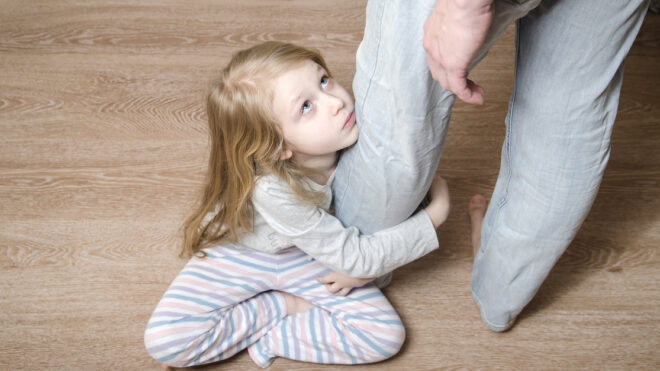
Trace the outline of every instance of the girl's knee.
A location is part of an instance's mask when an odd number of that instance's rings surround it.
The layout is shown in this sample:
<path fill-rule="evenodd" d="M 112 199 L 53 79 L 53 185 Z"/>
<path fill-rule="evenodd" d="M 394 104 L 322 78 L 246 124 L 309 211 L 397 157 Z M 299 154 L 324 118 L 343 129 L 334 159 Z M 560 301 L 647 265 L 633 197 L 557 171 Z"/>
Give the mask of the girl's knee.
<path fill-rule="evenodd" d="M 383 361 L 392 357 L 399 353 L 405 341 L 405 329 L 403 325 L 399 320 L 397 323 L 389 323 L 383 326 L 382 324 L 375 329 L 369 329 L 369 333 L 362 333 L 371 340 L 366 342 L 365 350 L 364 354 L 370 359 L 366 359 L 366 363 L 371 363 Z"/>
<path fill-rule="evenodd" d="M 173 347 L 166 344 L 161 344 L 156 341 L 149 341 L 145 340 L 145 347 L 149 355 L 158 362 L 164 365 L 175 367 L 187 367 L 195 365 L 195 354 L 185 354 L 189 349 L 183 346 L 179 347 Z"/>
<path fill-rule="evenodd" d="M 177 366 L 173 364 L 170 361 L 176 357 L 176 353 L 172 352 L 170 348 L 168 348 L 166 344 L 162 343 L 162 339 L 152 337 L 145 333 L 144 340 L 145 348 L 147 352 L 153 359 L 162 364 L 165 364 L 171 366 Z"/>
<path fill-rule="evenodd" d="M 390 340 L 391 344 L 391 348 L 390 355 L 386 358 L 390 358 L 394 356 L 399 353 L 399 352 L 403 346 L 406 337 L 406 333 L 405 328 L 400 321 L 391 327 L 392 335 Z"/>
<path fill-rule="evenodd" d="M 199 328 L 194 331 L 186 330 L 186 326 L 185 322 L 174 322 L 169 324 L 162 324 L 159 326 L 147 327 L 144 337 L 145 348 L 150 356 L 160 363 L 171 366 L 178 367 L 187 367 L 199 364 L 201 359 L 214 356 L 212 353 L 225 351 L 219 347 L 211 351 L 205 344 L 212 343 L 210 337 L 222 337 L 220 326 L 213 329 L 205 328 Z"/>

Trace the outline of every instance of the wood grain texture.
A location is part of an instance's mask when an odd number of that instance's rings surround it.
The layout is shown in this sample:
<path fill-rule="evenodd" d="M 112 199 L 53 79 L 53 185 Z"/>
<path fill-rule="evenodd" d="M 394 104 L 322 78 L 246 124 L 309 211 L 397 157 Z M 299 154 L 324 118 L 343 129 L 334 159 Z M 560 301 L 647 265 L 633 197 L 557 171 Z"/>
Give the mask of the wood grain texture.
<path fill-rule="evenodd" d="M 0 329 L 0 370 L 139 370 L 159 368 L 144 350 L 142 336 L 146 322 L 164 290 L 185 263 L 176 256 L 177 231 L 202 182 L 208 148 L 202 99 L 208 78 L 228 60 L 232 52 L 263 40 L 286 40 L 321 49 L 339 82 L 350 89 L 356 50 L 363 33 L 365 0 L 332 2 L 288 1 L 88 1 L 4 0 L 0 14 Z M 511 332 L 496 334 L 484 328 L 470 296 L 471 254 L 465 208 L 472 193 L 491 193 L 497 176 L 505 116 L 513 80 L 513 29 L 507 31 L 471 76 L 487 88 L 487 103 L 480 107 L 456 103 L 440 169 L 450 184 L 454 209 L 447 223 L 438 230 L 443 248 L 398 270 L 386 293 L 400 313 L 407 327 L 407 340 L 400 355 L 380 364 L 350 367 L 308 364 L 278 359 L 271 370 L 530 369 L 656 369 L 660 363 L 660 255 L 660 70 L 660 17 L 650 13 L 628 57 L 610 163 L 592 211 L 578 235 Z M 223 363 L 198 368 L 202 370 L 257 370 L 245 353 Z"/>

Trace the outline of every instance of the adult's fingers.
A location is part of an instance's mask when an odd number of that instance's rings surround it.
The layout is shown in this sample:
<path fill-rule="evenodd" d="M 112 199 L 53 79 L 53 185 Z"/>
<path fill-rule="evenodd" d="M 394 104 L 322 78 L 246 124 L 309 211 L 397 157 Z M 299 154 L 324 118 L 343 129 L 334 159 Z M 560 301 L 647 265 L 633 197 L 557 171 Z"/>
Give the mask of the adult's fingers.
<path fill-rule="evenodd" d="M 484 89 L 472 81 L 464 77 L 456 75 L 451 77 L 451 74 L 448 78 L 448 83 L 449 87 L 445 89 L 454 93 L 460 99 L 467 103 L 476 104 L 483 104 L 484 100 Z"/>
<path fill-rule="evenodd" d="M 431 57 L 427 56 L 427 62 L 432 76 L 444 89 L 453 93 L 460 99 L 467 103 L 476 104 L 483 104 L 485 96 L 485 92 L 483 88 L 472 81 L 466 78 L 466 74 L 452 72 L 448 72 L 443 66 L 436 62 Z"/>
<path fill-rule="evenodd" d="M 445 89 L 453 92 L 456 96 L 465 101 L 471 97 L 471 92 L 468 84 L 467 79 L 464 75 L 456 74 L 457 73 L 452 74 L 448 73 L 447 82 L 448 85 Z"/>
<path fill-rule="evenodd" d="M 427 63 L 433 79 L 437 81 L 445 90 L 449 90 L 448 88 L 447 75 L 446 70 L 438 63 L 434 59 L 427 55 Z"/>
<path fill-rule="evenodd" d="M 468 85 L 468 87 L 472 94 L 471 101 L 467 102 L 470 103 L 479 104 L 483 104 L 485 100 L 485 92 L 484 88 L 479 85 L 478 85 L 471 80 L 467 79 Z"/>

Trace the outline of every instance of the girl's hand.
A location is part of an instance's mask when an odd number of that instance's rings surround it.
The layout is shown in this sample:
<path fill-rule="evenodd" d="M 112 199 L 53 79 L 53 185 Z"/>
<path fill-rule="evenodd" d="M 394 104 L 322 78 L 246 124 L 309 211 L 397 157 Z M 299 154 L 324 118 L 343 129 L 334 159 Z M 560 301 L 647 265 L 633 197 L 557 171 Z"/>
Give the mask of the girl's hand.
<path fill-rule="evenodd" d="M 449 189 L 446 181 L 436 173 L 435 177 L 430 188 L 429 193 L 431 200 L 430 204 L 425 209 L 436 229 L 447 219 L 450 209 L 451 203 L 450 205 Z"/>
<path fill-rule="evenodd" d="M 316 278 L 318 282 L 325 284 L 326 289 L 331 293 L 335 294 L 337 293 L 340 295 L 345 296 L 349 294 L 352 289 L 363 286 L 368 283 L 372 282 L 376 278 L 356 278 L 347 276 L 336 272 L 329 273 L 331 274 Z"/>

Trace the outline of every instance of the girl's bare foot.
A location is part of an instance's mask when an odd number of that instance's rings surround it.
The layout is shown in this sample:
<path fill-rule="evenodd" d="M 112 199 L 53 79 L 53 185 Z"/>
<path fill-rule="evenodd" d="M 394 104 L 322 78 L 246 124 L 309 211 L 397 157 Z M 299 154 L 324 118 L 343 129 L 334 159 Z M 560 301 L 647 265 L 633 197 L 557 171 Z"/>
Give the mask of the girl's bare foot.
<path fill-rule="evenodd" d="M 296 313 L 300 313 L 305 312 L 315 306 L 314 305 L 300 297 L 284 292 L 279 293 L 284 297 L 287 307 L 287 315 L 292 315 Z"/>
<path fill-rule="evenodd" d="M 468 207 L 468 214 L 470 218 L 471 226 L 471 240 L 473 249 L 473 253 L 475 258 L 480 247 L 481 237 L 481 229 L 483 222 L 487 206 L 486 199 L 482 195 L 478 194 L 472 197 L 469 202 Z"/>
<path fill-rule="evenodd" d="M 164 364 L 161 365 L 163 371 L 171 371 L 172 369 L 172 368 Z"/>

